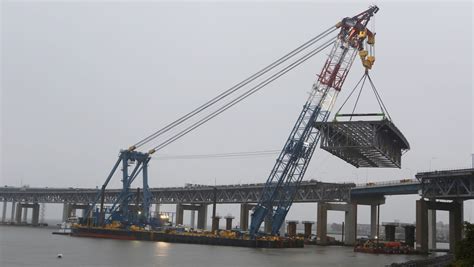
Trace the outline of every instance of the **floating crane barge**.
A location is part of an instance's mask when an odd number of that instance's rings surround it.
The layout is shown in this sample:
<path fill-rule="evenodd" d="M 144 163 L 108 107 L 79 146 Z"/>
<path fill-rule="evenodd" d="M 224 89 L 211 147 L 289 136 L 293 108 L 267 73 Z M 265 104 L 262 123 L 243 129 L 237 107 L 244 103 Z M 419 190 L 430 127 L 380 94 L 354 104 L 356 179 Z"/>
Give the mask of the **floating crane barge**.
<path fill-rule="evenodd" d="M 294 237 L 281 237 L 279 232 L 289 211 L 321 135 L 325 144 L 334 139 L 339 147 L 340 138 L 331 139 L 327 137 L 340 136 L 340 129 L 331 124 L 327 124 L 338 95 L 357 55 L 361 58 L 367 76 L 375 61 L 374 48 L 375 34 L 366 27 L 370 19 L 379 9 L 375 5 L 352 17 L 347 17 L 256 73 L 183 116 L 126 149 L 121 150 L 117 160 L 81 223 L 73 226 L 71 235 L 79 237 L 109 238 L 113 239 L 157 241 L 198 244 L 268 248 L 304 247 L 304 239 Z M 152 196 L 148 184 L 148 166 L 152 155 L 256 92 L 328 47 L 332 47 L 328 57 L 290 134 L 268 178 L 255 206 L 248 232 L 232 231 L 220 231 L 213 227 L 213 232 L 186 232 L 178 227 L 163 227 L 159 220 L 151 216 L 150 209 Z M 368 148 L 356 143 L 363 152 L 357 153 L 350 149 L 350 156 L 348 161 L 357 166 L 387 167 L 400 166 L 401 149 L 407 148 L 406 141 L 392 145 L 392 134 L 385 131 L 376 135 L 382 143 L 371 144 Z M 118 168 L 121 172 L 123 189 L 110 208 L 104 206 L 105 190 Z M 178 125 L 185 123 L 190 119 L 197 120 L 186 127 L 144 153 L 138 150 L 169 131 L 178 129 Z M 141 172 L 143 183 L 141 194 L 137 191 L 136 204 L 131 203 L 134 196 L 130 187 Z M 257 83 L 248 86 L 245 91 L 233 99 L 228 97 L 252 82 Z M 266 235 L 259 230 L 266 217 L 271 219 L 271 225 L 265 225 Z M 220 101 L 229 101 L 212 111 L 206 110 Z M 335 148 L 331 152 L 344 159 L 347 151 L 340 152 Z M 397 129 L 388 124 L 383 129 L 393 130 Z M 362 133 L 348 134 L 355 138 Z M 342 129 L 354 131 L 355 127 Z M 216 218 L 214 205 L 213 220 Z M 385 148 L 387 141 L 391 146 Z"/>

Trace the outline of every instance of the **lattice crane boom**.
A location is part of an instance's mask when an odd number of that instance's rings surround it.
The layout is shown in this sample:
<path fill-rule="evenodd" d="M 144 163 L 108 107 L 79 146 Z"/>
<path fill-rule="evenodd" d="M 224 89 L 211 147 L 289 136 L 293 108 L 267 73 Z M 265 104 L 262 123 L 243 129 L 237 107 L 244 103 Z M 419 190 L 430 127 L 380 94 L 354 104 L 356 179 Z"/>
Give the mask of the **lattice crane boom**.
<path fill-rule="evenodd" d="M 255 208 L 252 218 L 250 229 L 250 235 L 255 236 L 265 218 L 272 216 L 272 234 L 277 234 L 290 208 L 299 185 L 304 176 L 306 170 L 320 137 L 319 131 L 314 127 L 314 123 L 320 121 L 327 121 L 340 91 L 358 52 L 366 69 L 371 68 L 375 58 L 364 49 L 365 41 L 369 45 L 373 45 L 374 35 L 366 27 L 371 17 L 378 11 L 378 7 L 372 6 L 367 10 L 351 18 L 345 18 L 335 26 L 340 27 L 340 32 L 334 45 L 317 80 L 314 84 L 309 96 L 268 178 L 259 202 Z"/>

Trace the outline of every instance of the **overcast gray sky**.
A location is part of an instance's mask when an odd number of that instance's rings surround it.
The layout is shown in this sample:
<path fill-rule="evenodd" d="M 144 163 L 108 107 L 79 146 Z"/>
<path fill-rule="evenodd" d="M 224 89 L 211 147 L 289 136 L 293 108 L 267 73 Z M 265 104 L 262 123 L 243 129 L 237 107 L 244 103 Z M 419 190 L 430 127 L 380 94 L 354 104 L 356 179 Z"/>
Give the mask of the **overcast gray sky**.
<path fill-rule="evenodd" d="M 371 2 L 246 2 L 242 3 L 186 2 L 57 2 L 4 1 L 2 5 L 1 52 L 2 135 L 1 184 L 59 187 L 93 187 L 101 185 L 116 159 L 119 150 L 125 148 L 221 92 L 340 20 L 366 9 Z M 333 182 L 353 181 L 358 183 L 409 178 L 421 170 L 470 167 L 473 139 L 472 34 L 472 2 L 445 2 L 379 2 L 380 10 L 375 19 L 376 43 L 376 62 L 371 75 L 394 121 L 409 141 L 412 149 L 402 158 L 403 169 L 358 169 L 321 150 L 317 149 L 305 178 Z M 312 84 L 326 57 L 327 52 L 320 54 L 255 95 L 154 156 L 197 154 L 281 149 L 305 101 Z M 203 160 L 153 160 L 150 165 L 150 187 L 181 186 L 185 183 L 224 184 L 265 182 L 277 155 L 260 158 Z M 387 207 L 396 212 L 382 212 L 382 220 L 400 219 L 414 222 L 414 196 L 388 197 Z M 339 106 L 364 71 L 357 58 L 336 105 Z M 294 206 L 289 216 L 305 219 L 315 219 L 315 204 Z M 378 111 L 373 96 L 366 93 L 360 106 L 360 112 Z M 120 187 L 120 178 L 111 181 L 111 187 Z M 359 221 L 368 221 L 368 216 L 359 216 Z"/>

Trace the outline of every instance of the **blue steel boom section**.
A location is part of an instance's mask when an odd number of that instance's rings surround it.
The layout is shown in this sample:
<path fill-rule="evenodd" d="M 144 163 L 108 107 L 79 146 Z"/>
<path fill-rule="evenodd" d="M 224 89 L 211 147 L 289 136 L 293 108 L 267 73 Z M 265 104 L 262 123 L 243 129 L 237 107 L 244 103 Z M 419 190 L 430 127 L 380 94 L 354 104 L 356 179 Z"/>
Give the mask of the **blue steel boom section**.
<path fill-rule="evenodd" d="M 336 25 L 341 30 L 334 44 L 330 54 L 317 80 L 314 84 L 309 97 L 272 170 L 267 180 L 259 201 L 254 211 L 249 231 L 251 236 L 257 235 L 264 218 L 272 216 L 272 234 L 277 234 L 291 206 L 299 185 L 303 178 L 306 170 L 320 137 L 319 131 L 314 126 L 314 122 L 327 121 L 334 104 L 357 53 L 359 50 L 365 69 L 370 69 L 375 58 L 370 56 L 367 61 L 364 46 L 364 40 L 369 36 L 368 44 L 373 46 L 373 34 L 365 28 L 371 17 L 378 11 L 378 7 L 372 6 L 367 10 L 351 18 L 346 18 Z"/>

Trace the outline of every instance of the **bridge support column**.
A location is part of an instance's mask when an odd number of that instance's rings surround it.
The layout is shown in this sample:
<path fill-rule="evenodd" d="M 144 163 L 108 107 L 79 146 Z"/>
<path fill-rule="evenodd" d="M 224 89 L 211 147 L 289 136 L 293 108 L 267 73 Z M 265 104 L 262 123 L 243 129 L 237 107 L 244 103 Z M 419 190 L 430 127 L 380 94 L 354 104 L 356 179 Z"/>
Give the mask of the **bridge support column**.
<path fill-rule="evenodd" d="M 369 205 L 370 207 L 370 238 L 374 240 L 376 236 L 380 239 L 377 235 L 379 235 L 378 230 L 379 226 L 379 222 L 378 222 L 380 215 L 379 216 L 380 210 L 380 205 L 386 204 L 385 203 L 385 196 L 383 195 L 369 195 L 365 196 L 361 195 L 359 195 L 356 197 L 351 198 L 351 201 L 354 205 L 354 203 L 358 205 Z"/>
<path fill-rule="evenodd" d="M 77 216 L 77 209 L 82 210 L 81 215 L 81 216 L 83 219 L 86 215 L 87 210 L 91 207 L 90 206 L 89 204 L 82 204 L 72 203 L 74 204 L 69 204 L 69 216 Z"/>
<path fill-rule="evenodd" d="M 215 217 L 212 217 L 212 220 L 211 231 L 214 232 L 219 230 L 219 225 L 221 217 L 216 215 Z"/>
<path fill-rule="evenodd" d="M 312 221 L 304 221 L 302 222 L 304 225 L 304 238 L 309 239 L 311 237 L 312 233 L 312 225 L 315 223 Z"/>
<path fill-rule="evenodd" d="M 370 238 L 374 240 L 377 235 L 377 227 L 378 209 L 378 205 L 373 204 L 369 206 L 371 207 L 370 219 Z M 376 237 L 379 238 L 381 237 Z"/>
<path fill-rule="evenodd" d="M 11 215 L 10 222 L 13 223 L 15 222 L 15 218 L 16 202 L 14 199 L 12 202 Z"/>
<path fill-rule="evenodd" d="M 416 250 L 422 253 L 428 253 L 428 210 L 426 202 L 422 199 L 416 201 Z"/>
<path fill-rule="evenodd" d="M 26 224 L 27 223 L 28 213 L 28 207 L 23 207 L 23 215 L 22 222 Z"/>
<path fill-rule="evenodd" d="M 202 204 L 199 206 L 198 213 L 197 228 L 200 229 L 206 229 L 207 225 L 207 212 L 208 208 L 207 204 Z"/>
<path fill-rule="evenodd" d="M 328 208 L 327 207 L 327 203 L 319 202 L 318 201 L 317 220 L 317 239 L 319 244 L 326 244 L 327 242 L 327 212 Z"/>
<path fill-rule="evenodd" d="M 7 200 L 4 200 L 3 202 L 2 217 L 2 223 L 4 223 L 6 219 L 6 214 L 7 204 Z"/>
<path fill-rule="evenodd" d="M 392 224 L 386 224 L 385 227 L 385 241 L 395 241 L 395 237 L 396 225 Z"/>
<path fill-rule="evenodd" d="M 33 209 L 32 216 L 32 224 L 33 226 L 37 226 L 39 225 L 39 221 L 40 207 L 39 203 L 34 203 L 32 209 Z"/>
<path fill-rule="evenodd" d="M 179 203 L 177 204 L 176 205 L 176 226 L 179 225 L 183 225 L 183 221 L 184 213 L 183 205 Z"/>
<path fill-rule="evenodd" d="M 436 249 L 436 238 L 437 234 L 436 229 L 436 210 L 430 209 L 428 211 L 428 249 Z"/>
<path fill-rule="evenodd" d="M 225 217 L 226 221 L 226 230 L 231 230 L 232 228 L 232 222 L 234 218 L 235 217 L 228 215 L 230 216 L 227 216 Z"/>
<path fill-rule="evenodd" d="M 405 231 L 405 243 L 412 248 L 414 248 L 415 236 L 415 226 L 413 225 L 406 225 L 405 227 L 404 225 Z"/>
<path fill-rule="evenodd" d="M 417 250 L 423 253 L 427 253 L 429 249 L 428 242 L 429 231 L 428 230 L 428 220 L 429 222 L 428 210 L 444 210 L 449 211 L 449 232 L 450 250 L 453 251 L 456 242 L 462 239 L 462 234 L 463 208 L 463 204 L 462 200 L 455 200 L 450 203 L 448 202 L 444 202 L 426 201 L 421 199 L 417 201 L 416 228 L 416 234 Z"/>
<path fill-rule="evenodd" d="M 296 235 L 298 221 L 293 221 L 294 220 L 290 221 L 287 221 L 288 229 L 287 227 L 288 236 L 291 237 L 295 237 Z"/>
<path fill-rule="evenodd" d="M 20 224 L 21 224 L 22 220 L 21 222 L 22 216 L 22 205 L 21 203 L 17 203 L 16 207 L 15 218 L 15 223 Z"/>
<path fill-rule="evenodd" d="M 63 206 L 63 210 L 62 221 L 65 222 L 66 222 L 69 217 L 71 217 L 71 210 L 72 212 L 71 204 L 66 202 L 64 202 Z"/>
<path fill-rule="evenodd" d="M 249 212 L 254 206 L 254 205 L 246 203 L 242 203 L 241 205 L 240 216 L 240 229 L 244 231 L 246 231 L 248 230 L 249 222 Z"/>
<path fill-rule="evenodd" d="M 357 204 L 347 203 L 347 208 L 345 212 L 345 228 L 344 239 L 345 237 L 344 244 L 347 245 L 355 245 L 357 234 Z"/>
<path fill-rule="evenodd" d="M 449 212 L 449 235 L 450 251 L 453 252 L 455 247 L 456 242 L 460 241 L 462 239 L 463 221 L 463 202 L 461 201 L 453 201 L 451 210 Z"/>
<path fill-rule="evenodd" d="M 191 228 L 195 228 L 195 217 L 196 213 L 195 215 L 196 211 L 194 210 L 191 211 L 190 222 L 190 226 Z"/>

